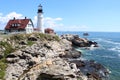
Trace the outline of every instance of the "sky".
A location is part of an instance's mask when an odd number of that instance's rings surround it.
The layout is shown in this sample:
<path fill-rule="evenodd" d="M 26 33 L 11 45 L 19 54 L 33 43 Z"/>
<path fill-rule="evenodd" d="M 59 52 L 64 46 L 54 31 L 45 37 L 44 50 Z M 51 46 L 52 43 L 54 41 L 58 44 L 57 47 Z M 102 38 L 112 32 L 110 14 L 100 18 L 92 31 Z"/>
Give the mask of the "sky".
<path fill-rule="evenodd" d="M 0 29 L 4 29 L 8 21 L 9 20 L 14 18 L 12 17 L 16 17 L 18 19 L 22 19 L 25 17 L 32 19 L 33 22 L 35 27 L 36 27 L 37 19 L 37 12 L 38 6 L 40 3 L 43 7 L 43 27 L 45 28 L 49 27 L 54 29 L 56 31 L 82 31 L 101 32 L 120 32 L 120 0 L 0 0 Z"/>

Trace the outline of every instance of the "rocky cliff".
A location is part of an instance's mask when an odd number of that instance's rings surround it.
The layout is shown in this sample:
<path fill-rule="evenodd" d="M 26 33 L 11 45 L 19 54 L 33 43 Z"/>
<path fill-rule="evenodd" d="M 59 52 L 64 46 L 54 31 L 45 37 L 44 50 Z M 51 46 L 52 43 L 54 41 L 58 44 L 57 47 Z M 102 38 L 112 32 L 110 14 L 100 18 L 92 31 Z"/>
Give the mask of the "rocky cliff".
<path fill-rule="evenodd" d="M 105 67 L 100 64 L 99 64 L 94 61 L 87 61 L 77 60 L 77 58 L 81 56 L 81 52 L 76 51 L 73 46 L 73 39 L 75 40 L 76 39 L 75 36 L 72 36 L 72 40 L 67 39 L 70 37 L 63 37 L 63 36 L 59 38 L 58 36 L 45 34 L 35 33 L 34 34 L 24 35 L 23 34 L 17 35 L 13 35 L 4 40 L 0 42 L 1 48 L 0 46 L 1 52 L 1 60 L 4 59 L 5 59 L 5 64 L 7 64 L 5 70 L 5 74 L 4 79 L 7 80 L 100 80 L 104 77 L 106 77 L 109 72 L 108 71 Z M 86 42 L 88 46 L 89 41 L 87 40 L 86 40 L 82 42 Z M 8 45 L 9 45 L 10 50 L 7 53 Z M 70 59 L 74 59 L 72 58 L 76 59 L 71 61 Z M 79 40 L 81 39 L 80 37 Z"/>

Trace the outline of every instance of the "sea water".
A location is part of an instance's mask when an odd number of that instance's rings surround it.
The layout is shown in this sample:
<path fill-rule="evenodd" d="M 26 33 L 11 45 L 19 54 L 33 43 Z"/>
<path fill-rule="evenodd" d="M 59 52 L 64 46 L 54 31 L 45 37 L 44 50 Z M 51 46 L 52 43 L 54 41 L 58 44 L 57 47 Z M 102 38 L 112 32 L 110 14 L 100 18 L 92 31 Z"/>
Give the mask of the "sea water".
<path fill-rule="evenodd" d="M 91 50 L 85 49 L 83 50 L 82 48 L 78 48 L 78 50 L 82 50 L 83 56 L 82 54 L 82 58 L 86 59 L 91 60 L 91 59 L 96 61 L 100 63 L 110 70 L 111 71 L 110 75 L 109 80 L 120 80 L 120 33 L 118 32 L 88 32 L 89 34 L 89 36 L 83 36 L 83 32 L 56 32 L 61 35 L 62 34 L 76 34 L 80 36 L 80 37 L 84 37 L 90 39 L 88 40 L 96 41 L 98 43 L 99 47 L 94 49 L 89 49 Z"/>

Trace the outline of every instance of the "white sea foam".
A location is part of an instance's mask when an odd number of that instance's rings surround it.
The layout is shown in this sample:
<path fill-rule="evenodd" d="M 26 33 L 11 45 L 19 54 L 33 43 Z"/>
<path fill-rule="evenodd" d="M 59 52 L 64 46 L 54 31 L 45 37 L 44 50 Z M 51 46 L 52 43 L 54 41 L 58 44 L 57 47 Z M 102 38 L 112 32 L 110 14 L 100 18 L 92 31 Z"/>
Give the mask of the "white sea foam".
<path fill-rule="evenodd" d="M 119 42 L 115 42 L 110 39 L 97 38 L 93 38 L 95 41 L 108 43 L 118 45 L 120 45 L 120 43 Z"/>
<path fill-rule="evenodd" d="M 116 47 L 108 49 L 112 51 L 120 52 L 120 47 L 116 46 Z"/>
<path fill-rule="evenodd" d="M 120 45 L 120 43 L 118 42 L 111 41 L 109 40 L 105 40 L 104 42 L 117 45 Z"/>
<path fill-rule="evenodd" d="M 102 56 L 100 57 L 107 58 L 117 58 L 113 56 L 109 56 L 105 55 L 106 56 Z"/>
<path fill-rule="evenodd" d="M 117 55 L 120 57 L 120 54 Z"/>

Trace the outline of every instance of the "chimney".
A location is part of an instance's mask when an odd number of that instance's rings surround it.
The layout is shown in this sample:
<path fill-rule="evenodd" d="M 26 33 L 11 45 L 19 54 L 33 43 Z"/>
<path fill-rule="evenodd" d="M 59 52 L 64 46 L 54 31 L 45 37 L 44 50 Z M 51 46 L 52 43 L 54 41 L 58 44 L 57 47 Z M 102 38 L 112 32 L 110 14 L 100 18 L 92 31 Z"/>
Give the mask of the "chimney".
<path fill-rule="evenodd" d="M 27 19 L 27 17 L 24 18 Z"/>
<path fill-rule="evenodd" d="M 15 17 L 12 19 L 15 20 Z"/>

